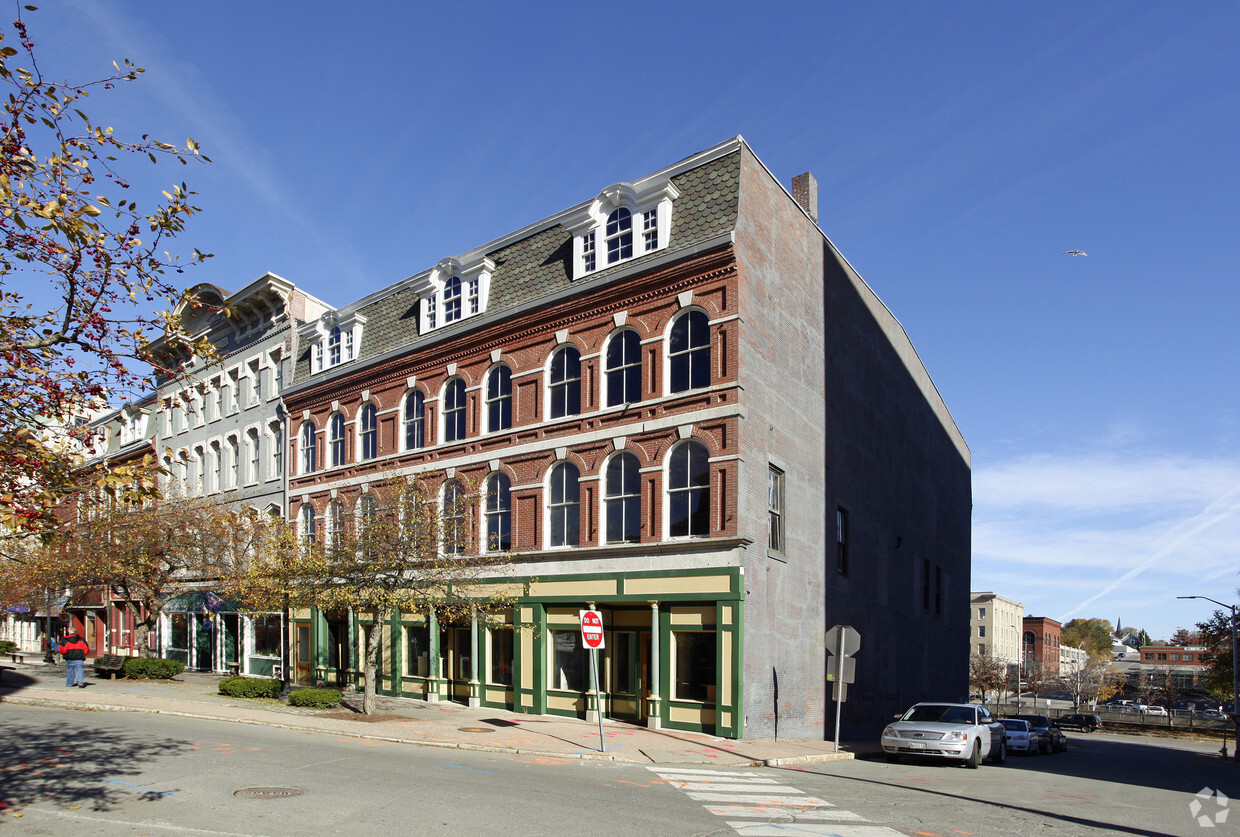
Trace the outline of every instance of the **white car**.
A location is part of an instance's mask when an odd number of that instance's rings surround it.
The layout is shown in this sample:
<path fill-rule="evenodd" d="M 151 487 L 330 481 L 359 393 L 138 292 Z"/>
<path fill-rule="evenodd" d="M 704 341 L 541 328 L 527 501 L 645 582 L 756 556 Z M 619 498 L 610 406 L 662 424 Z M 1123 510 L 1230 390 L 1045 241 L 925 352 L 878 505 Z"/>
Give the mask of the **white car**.
<path fill-rule="evenodd" d="M 1039 732 L 1033 728 L 1029 721 L 1021 719 L 1007 718 L 1000 720 L 1005 729 L 1006 745 L 1008 752 L 1021 752 L 1025 754 L 1034 756 L 1038 755 L 1041 749 L 1040 736 Z"/>
<path fill-rule="evenodd" d="M 1147 706 L 1143 705 L 1140 709 L 1141 714 L 1155 716 L 1167 717 L 1168 713 L 1165 707 L 1151 705 Z"/>
<path fill-rule="evenodd" d="M 993 764 L 1005 763 L 1007 750 L 1005 726 L 994 719 L 985 707 L 974 704 L 936 703 L 917 703 L 882 731 L 881 746 L 889 762 L 898 762 L 902 755 L 910 755 L 945 758 L 961 761 L 967 768 L 977 768 L 984 758 L 990 758 Z"/>

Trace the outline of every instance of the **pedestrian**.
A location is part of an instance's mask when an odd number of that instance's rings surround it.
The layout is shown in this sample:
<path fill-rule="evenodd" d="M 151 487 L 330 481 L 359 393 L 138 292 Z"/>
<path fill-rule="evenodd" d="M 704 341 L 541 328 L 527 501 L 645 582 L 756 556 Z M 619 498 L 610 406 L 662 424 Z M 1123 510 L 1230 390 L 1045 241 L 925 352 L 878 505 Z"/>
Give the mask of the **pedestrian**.
<path fill-rule="evenodd" d="M 84 676 L 84 663 L 89 647 L 83 638 L 77 632 L 72 631 L 59 641 L 59 649 L 67 664 L 66 679 L 66 687 L 86 687 Z"/>

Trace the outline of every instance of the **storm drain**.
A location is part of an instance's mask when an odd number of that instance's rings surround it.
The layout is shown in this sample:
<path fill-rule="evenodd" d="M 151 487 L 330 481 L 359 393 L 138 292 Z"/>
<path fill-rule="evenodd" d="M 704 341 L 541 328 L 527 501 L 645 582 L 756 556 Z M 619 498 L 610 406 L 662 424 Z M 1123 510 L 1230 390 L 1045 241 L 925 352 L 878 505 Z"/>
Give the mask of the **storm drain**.
<path fill-rule="evenodd" d="M 237 797 L 259 799 L 273 799 L 299 796 L 303 793 L 301 789 L 285 787 L 251 787 L 237 790 L 233 795 Z"/>

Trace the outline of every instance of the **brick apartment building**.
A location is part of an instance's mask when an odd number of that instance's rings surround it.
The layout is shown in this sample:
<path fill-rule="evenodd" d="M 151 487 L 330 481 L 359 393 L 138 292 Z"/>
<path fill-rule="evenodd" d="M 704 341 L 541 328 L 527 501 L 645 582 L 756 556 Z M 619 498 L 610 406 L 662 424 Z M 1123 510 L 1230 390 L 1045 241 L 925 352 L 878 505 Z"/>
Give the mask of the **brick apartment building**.
<path fill-rule="evenodd" d="M 1023 617 L 1022 657 L 1025 665 L 1040 664 L 1045 672 L 1052 677 L 1058 676 L 1060 669 L 1060 656 L 1061 622 L 1045 617 Z"/>
<path fill-rule="evenodd" d="M 808 175 L 796 179 L 795 200 L 739 137 L 637 180 L 608 187 L 591 199 L 303 324 L 294 333 L 292 377 L 283 391 L 290 443 L 287 514 L 313 536 L 358 513 L 370 484 L 411 474 L 476 487 L 480 501 L 467 522 L 474 548 L 512 551 L 511 575 L 528 590 L 503 625 L 439 624 L 431 613 L 407 613 L 386 627 L 377 687 L 381 693 L 462 700 L 524 712 L 586 716 L 589 686 L 577 614 L 590 604 L 601 611 L 607 634 L 598 687 L 606 716 L 730 737 L 828 737 L 834 729 L 823 631 L 847 623 L 862 634 L 855 681 L 843 710 L 845 734 L 871 734 L 883 720 L 919 698 L 963 698 L 967 693 L 971 491 L 969 450 L 900 324 L 817 227 L 816 184 Z M 294 615 L 291 656 L 298 681 L 357 682 L 359 647 L 367 619 L 352 613 L 302 612 Z"/>

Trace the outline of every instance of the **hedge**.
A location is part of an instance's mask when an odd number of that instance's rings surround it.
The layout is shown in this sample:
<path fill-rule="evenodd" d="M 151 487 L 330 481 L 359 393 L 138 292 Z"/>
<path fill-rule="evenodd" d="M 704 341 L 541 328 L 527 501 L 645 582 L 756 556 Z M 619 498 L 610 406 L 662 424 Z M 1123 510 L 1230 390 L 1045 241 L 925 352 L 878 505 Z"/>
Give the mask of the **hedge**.
<path fill-rule="evenodd" d="M 16 642 L 7 640 L 0 640 L 0 654 L 9 654 L 18 651 L 19 647 Z"/>
<path fill-rule="evenodd" d="M 341 699 L 341 692 L 334 689 L 315 689 L 307 688 L 290 692 L 288 701 L 290 705 L 303 707 L 323 709 L 336 707 L 340 705 Z"/>
<path fill-rule="evenodd" d="M 132 679 L 170 679 L 181 673 L 185 667 L 184 663 L 176 660 L 153 658 L 145 658 L 133 657 L 125 660 L 122 669 L 123 676 Z"/>
<path fill-rule="evenodd" d="M 274 679 L 243 677 L 228 677 L 219 681 L 219 693 L 227 696 L 241 698 L 276 698 L 280 695 L 283 685 L 281 681 Z"/>

